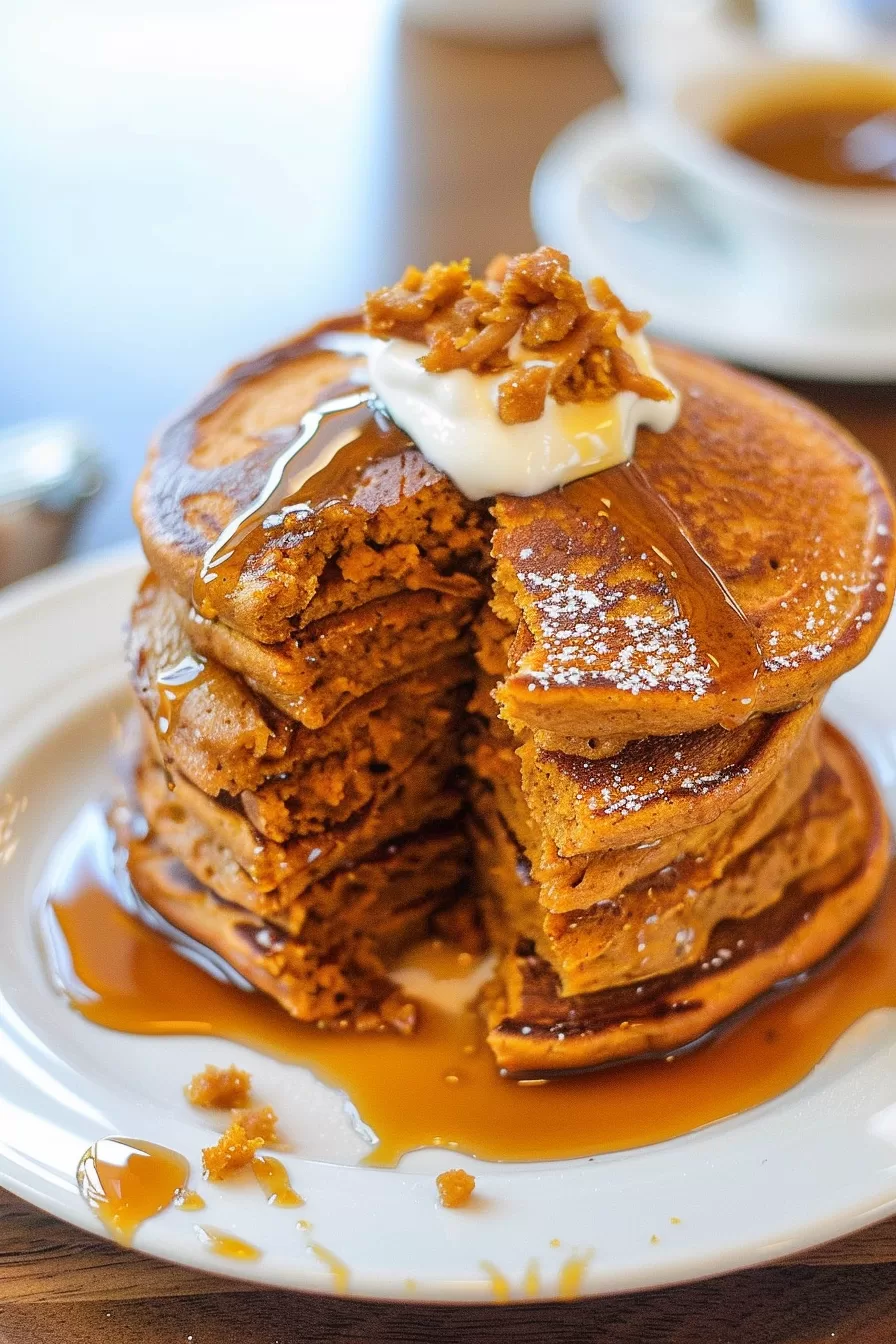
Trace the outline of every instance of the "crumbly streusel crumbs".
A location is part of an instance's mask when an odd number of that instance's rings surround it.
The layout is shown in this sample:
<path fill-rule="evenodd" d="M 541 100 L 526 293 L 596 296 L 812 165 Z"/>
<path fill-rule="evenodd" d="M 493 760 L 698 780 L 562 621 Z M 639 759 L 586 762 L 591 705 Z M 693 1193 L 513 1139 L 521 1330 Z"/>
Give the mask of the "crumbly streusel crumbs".
<path fill-rule="evenodd" d="M 203 1108 L 229 1109 L 247 1106 L 251 1092 L 251 1077 L 249 1073 L 232 1065 L 220 1069 L 213 1065 L 207 1065 L 204 1070 L 194 1076 L 184 1089 L 187 1099 L 192 1105 Z"/>
<path fill-rule="evenodd" d="M 382 338 L 406 334 L 408 327 L 419 330 L 418 324 L 426 322 L 436 312 L 451 305 L 462 296 L 470 281 L 470 261 L 466 260 L 446 264 L 434 263 L 424 272 L 413 266 L 407 267 L 400 281 L 393 286 L 381 289 L 368 296 L 365 314 L 368 329 L 372 335 Z"/>
<path fill-rule="evenodd" d="M 507 424 L 525 423 L 538 419 L 543 412 L 546 398 L 551 382 L 551 370 L 542 365 L 529 368 L 520 368 L 509 374 L 498 386 L 498 410 L 500 419 Z"/>
<path fill-rule="evenodd" d="M 473 1193 L 475 1186 L 475 1178 L 462 1169 L 452 1169 L 438 1175 L 435 1180 L 441 1204 L 447 1208 L 462 1207 L 468 1203 Z"/>
<path fill-rule="evenodd" d="M 264 1142 L 260 1137 L 250 1137 L 240 1123 L 233 1122 L 217 1142 L 202 1151 L 202 1159 L 205 1176 L 212 1181 L 222 1181 L 248 1165 Z"/>
<path fill-rule="evenodd" d="M 241 1126 L 250 1139 L 260 1139 L 265 1147 L 279 1144 L 280 1138 L 278 1131 L 278 1117 L 270 1105 L 250 1108 L 234 1108 L 231 1112 L 232 1121 Z"/>
<path fill-rule="evenodd" d="M 600 276 L 589 284 L 597 308 L 590 303 L 584 287 L 569 271 L 569 257 L 546 245 L 531 253 L 493 259 L 481 280 L 471 275 L 469 261 L 432 265 L 424 272 L 410 266 L 398 284 L 369 294 L 364 307 L 365 325 L 370 334 L 382 339 L 397 337 L 427 344 L 428 350 L 419 362 L 431 374 L 467 368 L 477 374 L 493 374 L 518 365 L 498 386 L 498 413 L 503 423 L 516 424 L 539 419 L 549 392 L 557 401 L 605 400 L 625 389 L 651 400 L 668 400 L 673 394 L 661 381 L 641 372 L 622 344 L 621 327 L 634 334 L 647 322 L 648 314 L 629 310 Z M 511 361 L 510 343 L 521 347 Z M 525 364 L 527 350 L 538 363 Z"/>

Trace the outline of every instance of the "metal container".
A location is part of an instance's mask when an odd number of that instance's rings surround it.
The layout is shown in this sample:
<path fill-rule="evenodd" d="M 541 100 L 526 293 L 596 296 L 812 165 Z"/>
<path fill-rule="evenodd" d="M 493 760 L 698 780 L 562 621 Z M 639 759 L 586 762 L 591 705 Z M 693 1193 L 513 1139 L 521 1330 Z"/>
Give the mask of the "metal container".
<path fill-rule="evenodd" d="M 99 491 L 103 481 L 99 452 L 92 440 L 75 423 L 59 420 L 41 420 L 15 426 L 0 432 L 0 588 L 53 563 L 63 556 L 75 521 L 85 502 Z"/>

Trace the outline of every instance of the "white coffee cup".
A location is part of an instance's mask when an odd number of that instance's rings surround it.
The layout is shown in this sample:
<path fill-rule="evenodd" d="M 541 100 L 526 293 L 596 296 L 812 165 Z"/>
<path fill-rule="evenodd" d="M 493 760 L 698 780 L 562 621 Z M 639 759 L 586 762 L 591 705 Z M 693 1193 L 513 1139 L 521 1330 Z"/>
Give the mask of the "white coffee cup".
<path fill-rule="evenodd" d="M 896 308 L 896 190 L 823 186 L 776 172 L 725 145 L 724 131 L 758 107 L 772 112 L 802 103 L 816 91 L 834 100 L 858 84 L 879 91 L 896 106 L 896 72 L 863 64 L 785 59 L 759 54 L 748 60 L 685 74 L 670 92 L 638 100 L 635 110 L 641 132 L 674 170 L 699 210 L 715 221 L 726 241 L 736 250 L 746 278 L 786 303 L 825 310 Z"/>

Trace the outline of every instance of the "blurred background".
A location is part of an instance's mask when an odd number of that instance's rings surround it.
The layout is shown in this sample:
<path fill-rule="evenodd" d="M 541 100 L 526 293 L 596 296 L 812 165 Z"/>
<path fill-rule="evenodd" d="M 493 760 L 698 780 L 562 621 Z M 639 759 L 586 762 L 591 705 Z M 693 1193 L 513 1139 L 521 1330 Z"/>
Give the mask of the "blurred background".
<path fill-rule="evenodd" d="M 320 0 L 130 0 L 5 0 L 0 45 L 0 311 L 0 580 L 42 563 L 67 545 L 81 553 L 130 537 L 129 495 L 151 432 L 229 362 L 327 312 L 354 307 L 366 290 L 395 279 L 407 262 L 468 255 L 479 265 L 496 251 L 519 251 L 535 243 L 529 193 L 539 160 L 568 122 L 623 91 L 630 98 L 649 96 L 687 65 L 764 49 L 890 60 L 896 50 L 893 5 L 884 0 L 790 0 L 756 5 L 693 0 Z M 896 399 L 883 362 L 870 386 L 830 378 L 831 344 L 810 389 L 886 457 L 896 436 Z M 626 227 L 638 223 L 638 190 L 613 208 Z M 676 310 L 659 296 L 660 329 L 675 337 Z M 896 325 L 877 314 L 875 331 L 896 350 Z M 629 283 L 624 295 L 636 307 L 653 301 Z M 89 498 L 67 543 L 68 522 L 81 498 Z M 549 206 L 562 209 L 562 190 L 549 186 Z M 43 537 L 40 510 L 59 515 Z M 58 423 L 22 432 L 22 424 L 49 418 Z"/>

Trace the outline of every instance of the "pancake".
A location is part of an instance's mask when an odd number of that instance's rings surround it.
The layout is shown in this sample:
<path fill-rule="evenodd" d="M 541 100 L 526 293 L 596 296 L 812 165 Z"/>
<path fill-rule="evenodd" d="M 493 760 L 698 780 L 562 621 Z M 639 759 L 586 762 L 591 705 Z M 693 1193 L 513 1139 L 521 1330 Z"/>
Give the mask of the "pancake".
<path fill-rule="evenodd" d="M 566 858 L 560 856 L 550 842 L 542 838 L 530 859 L 533 875 L 539 884 L 539 900 L 546 910 L 559 915 L 611 900 L 623 889 L 648 880 L 674 865 L 680 870 L 686 864 L 689 888 L 697 890 L 715 880 L 732 860 L 763 838 L 807 789 L 819 765 L 818 732 L 813 730 L 776 777 L 765 789 L 753 793 L 709 824 L 678 832 L 660 841 Z"/>
<path fill-rule="evenodd" d="M 405 674 L 466 653 L 470 638 L 465 632 L 475 612 L 474 602 L 431 590 L 395 595 L 313 623 L 299 634 L 277 644 L 258 644 L 217 621 L 200 618 L 183 600 L 172 593 L 169 598 L 196 651 L 243 676 L 249 686 L 287 716 L 312 729 L 324 726 L 352 701 Z"/>
<path fill-rule="evenodd" d="M 406 436 L 368 415 L 354 449 L 340 456 L 338 480 L 330 473 L 321 494 L 300 511 L 285 514 L 279 527 L 256 528 L 228 575 L 215 583 L 214 614 L 253 641 L 281 644 L 295 629 L 401 591 L 431 588 L 467 598 L 480 592 L 477 580 L 488 555 L 489 522 L 485 507 L 469 502 L 423 457 Z M 149 562 L 164 584 L 189 601 L 203 556 L 225 527 L 260 495 L 285 445 L 295 437 L 301 416 L 330 392 L 349 389 L 368 344 L 357 317 L 328 321 L 231 369 L 186 413 L 164 429 L 152 445 L 134 497 L 134 516 Z"/>
<path fill-rule="evenodd" d="M 399 787 L 378 804 L 369 806 L 347 822 L 320 835 L 297 838 L 282 846 L 262 839 L 239 812 L 222 807 L 182 778 L 168 777 L 159 765 L 144 758 L 134 770 L 134 785 L 139 808 L 164 845 L 198 878 L 224 899 L 274 918 L 286 911 L 315 884 L 332 873 L 349 868 L 385 844 L 430 823 L 449 820 L 457 814 L 462 800 L 459 791 L 446 785 L 444 771 L 425 758 L 404 772 Z"/>
<path fill-rule="evenodd" d="M 505 833 L 517 856 L 512 863 L 518 880 L 528 886 L 537 884 L 538 904 L 553 915 L 575 914 L 598 904 L 613 905 L 620 893 L 640 883 L 663 882 L 671 868 L 686 875 L 687 887 L 695 893 L 718 878 L 732 860 L 764 838 L 807 790 L 820 765 L 817 730 L 813 732 L 769 786 L 721 815 L 715 822 L 672 835 L 661 841 L 566 858 L 559 855 L 552 843 L 533 828 L 524 807 L 515 806 L 511 791 L 480 782 L 471 786 L 470 801 L 473 818 L 488 835 Z"/>
<path fill-rule="evenodd" d="M 669 974 L 586 994 L 562 997 L 556 970 L 537 953 L 531 941 L 518 940 L 509 948 L 487 1001 L 488 1039 L 501 1069 L 512 1075 L 541 1074 L 559 1070 L 588 1068 L 639 1057 L 661 1055 L 696 1040 L 766 992 L 808 970 L 834 950 L 869 912 L 880 891 L 889 862 L 889 829 L 880 800 L 860 758 L 839 734 L 827 729 L 826 765 L 838 777 L 842 806 L 836 821 L 830 816 L 828 826 L 835 825 L 839 846 L 832 859 L 775 888 L 774 898 L 753 918 L 723 920 L 713 929 L 700 963 Z"/>
<path fill-rule="evenodd" d="M 431 893 L 415 900 L 413 889 L 406 886 L 407 871 L 417 871 L 414 864 L 391 883 L 391 895 L 405 891 L 404 904 L 372 900 L 369 912 L 381 917 L 376 940 L 367 925 L 363 931 L 340 925 L 341 941 L 331 944 L 293 935 L 243 909 L 220 900 L 152 838 L 129 844 L 128 871 L 144 917 L 148 908 L 168 926 L 187 935 L 217 954 L 256 988 L 272 997 L 292 1016 L 304 1022 L 371 1030 L 384 1025 L 406 1032 L 413 1029 L 416 1009 L 387 977 L 387 963 L 406 945 L 422 936 L 439 899 Z M 376 883 L 382 886 L 386 868 L 377 864 Z M 369 890 L 363 878 L 358 888 Z"/>
<path fill-rule="evenodd" d="M 788 714 L 756 716 L 736 730 L 710 729 L 696 733 L 631 742 L 611 758 L 593 759 L 540 751 L 528 737 L 515 738 L 492 720 L 472 736 L 468 758 L 474 772 L 496 789 L 507 817 L 517 836 L 533 850 L 547 840 L 561 858 L 659 843 L 677 833 L 705 827 L 769 786 L 814 728 L 818 713 L 818 701 Z"/>
<path fill-rule="evenodd" d="M 145 582 L 133 612 L 128 641 L 132 685 L 156 733 L 149 750 L 156 749 L 167 768 L 230 808 L 238 808 L 262 836 L 278 842 L 318 832 L 344 821 L 374 799 L 386 796 L 401 775 L 424 751 L 447 738 L 460 739 L 460 713 L 467 693 L 462 679 L 469 675 L 465 659 L 453 659 L 379 688 L 349 705 L 323 729 L 312 731 L 283 716 L 222 665 L 209 660 L 197 676 L 172 690 L 165 681 L 169 669 L 195 664 L 195 655 L 175 620 L 173 637 L 166 636 L 172 606 L 151 575 Z"/>
<path fill-rule="evenodd" d="M 535 824 L 548 835 L 561 855 L 572 855 L 653 842 L 680 831 L 709 824 L 753 792 L 766 787 L 810 731 L 818 712 L 818 700 L 785 714 L 755 716 L 736 729 L 712 728 L 694 733 L 632 742 L 616 755 L 598 761 L 539 749 L 525 739 L 518 749 L 522 770 L 522 790 Z"/>
<path fill-rule="evenodd" d="M 502 712 L 513 725 L 575 737 L 664 735 L 741 722 L 751 714 L 785 711 L 805 702 L 864 657 L 877 638 L 891 605 L 896 568 L 890 495 L 878 469 L 845 431 L 813 407 L 769 383 L 672 347 L 655 345 L 658 364 L 683 395 L 679 422 L 666 434 L 640 430 L 634 467 L 612 468 L 535 498 L 499 497 L 494 506 L 495 586 L 520 617 L 509 676 L 496 691 Z"/>

